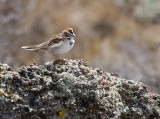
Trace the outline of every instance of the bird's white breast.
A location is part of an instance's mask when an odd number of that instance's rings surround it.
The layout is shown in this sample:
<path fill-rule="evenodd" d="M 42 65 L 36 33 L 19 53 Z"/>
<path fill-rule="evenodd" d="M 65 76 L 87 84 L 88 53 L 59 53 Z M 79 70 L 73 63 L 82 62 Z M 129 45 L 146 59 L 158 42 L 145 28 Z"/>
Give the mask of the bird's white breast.
<path fill-rule="evenodd" d="M 69 39 L 71 40 L 66 40 L 62 41 L 57 44 L 55 44 L 49 47 L 50 52 L 55 55 L 65 54 L 66 53 L 72 49 L 74 45 L 75 41 L 74 38 Z"/>

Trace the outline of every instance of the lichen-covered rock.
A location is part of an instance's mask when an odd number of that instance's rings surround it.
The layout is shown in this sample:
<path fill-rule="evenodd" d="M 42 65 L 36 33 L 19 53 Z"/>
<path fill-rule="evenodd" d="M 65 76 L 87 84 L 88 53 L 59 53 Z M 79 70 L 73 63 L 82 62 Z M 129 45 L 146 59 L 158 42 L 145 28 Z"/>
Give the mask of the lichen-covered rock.
<path fill-rule="evenodd" d="M 101 71 L 100 69 L 88 67 L 86 63 L 82 60 L 66 60 L 60 61 L 48 62 L 42 66 L 43 65 L 34 64 L 26 66 L 20 68 L 15 71 L 10 67 L 4 64 L 0 64 L 0 118 L 3 119 L 62 119 L 66 118 L 75 119 L 108 119 L 112 118 L 117 119 L 136 119 L 148 119 L 152 118 L 156 119 L 160 118 L 160 96 L 153 93 L 147 90 L 146 86 L 141 83 L 123 79 L 119 78 L 117 74 L 113 73 L 112 74 Z"/>

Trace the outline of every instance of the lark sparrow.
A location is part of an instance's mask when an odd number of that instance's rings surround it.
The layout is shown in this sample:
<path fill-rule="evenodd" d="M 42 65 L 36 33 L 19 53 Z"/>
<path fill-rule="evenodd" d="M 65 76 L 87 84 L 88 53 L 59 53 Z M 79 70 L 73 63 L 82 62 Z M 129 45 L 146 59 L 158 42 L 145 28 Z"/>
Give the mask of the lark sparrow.
<path fill-rule="evenodd" d="M 75 35 L 72 28 L 67 28 L 67 29 L 62 31 L 62 33 L 56 34 L 52 36 L 49 40 L 43 43 L 37 45 L 25 46 L 20 47 L 26 49 L 24 50 L 36 51 L 40 51 L 45 50 L 43 51 L 48 51 L 58 58 L 59 60 L 58 55 L 64 54 L 71 50 L 73 48 L 75 41 Z"/>

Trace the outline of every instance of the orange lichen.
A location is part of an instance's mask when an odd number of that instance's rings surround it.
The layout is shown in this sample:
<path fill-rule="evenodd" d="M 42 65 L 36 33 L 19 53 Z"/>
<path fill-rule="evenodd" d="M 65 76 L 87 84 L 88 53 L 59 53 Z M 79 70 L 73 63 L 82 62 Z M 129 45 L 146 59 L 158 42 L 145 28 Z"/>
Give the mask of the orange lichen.
<path fill-rule="evenodd" d="M 66 111 L 67 110 L 64 110 L 60 112 L 59 113 L 60 118 L 65 119 Z"/>
<path fill-rule="evenodd" d="M 2 90 L 0 90 L 0 95 L 4 94 L 4 91 Z"/>
<path fill-rule="evenodd" d="M 5 94 L 8 96 L 10 96 L 14 93 L 11 91 Z"/>
<path fill-rule="evenodd" d="M 58 64 L 63 64 L 63 62 L 59 61 Z"/>
<path fill-rule="evenodd" d="M 0 67 L 0 75 L 3 71 Z"/>

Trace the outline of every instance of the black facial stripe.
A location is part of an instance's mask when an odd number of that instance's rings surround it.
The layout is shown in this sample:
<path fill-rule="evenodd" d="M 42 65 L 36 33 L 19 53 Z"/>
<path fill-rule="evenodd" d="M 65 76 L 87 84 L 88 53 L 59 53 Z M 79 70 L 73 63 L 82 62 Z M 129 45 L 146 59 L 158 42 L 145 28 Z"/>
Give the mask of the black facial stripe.
<path fill-rule="evenodd" d="M 72 36 L 72 34 L 68 33 L 69 36 Z"/>
<path fill-rule="evenodd" d="M 64 36 L 67 37 L 68 37 L 68 33 L 64 32 Z"/>
<path fill-rule="evenodd" d="M 66 39 L 70 40 L 70 37 L 66 37 Z"/>
<path fill-rule="evenodd" d="M 66 32 L 64 34 L 65 37 L 69 37 L 73 35 L 73 34 Z"/>

